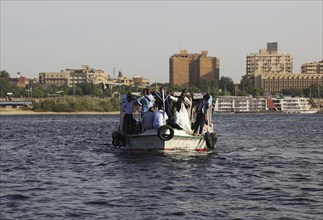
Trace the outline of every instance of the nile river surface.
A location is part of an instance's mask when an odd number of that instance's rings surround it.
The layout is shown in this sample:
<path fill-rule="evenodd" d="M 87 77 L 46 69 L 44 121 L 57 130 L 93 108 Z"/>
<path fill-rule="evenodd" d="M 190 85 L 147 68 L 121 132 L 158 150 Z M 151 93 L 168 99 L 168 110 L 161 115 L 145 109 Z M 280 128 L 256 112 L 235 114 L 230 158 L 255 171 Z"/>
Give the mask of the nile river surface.
<path fill-rule="evenodd" d="M 104 115 L 41 115 L 19 116 L 0 116 L 1 130 L 0 154 L 1 158 L 0 201 L 0 219 L 148 219 L 248 219 L 323 219 L 323 115 L 245 114 L 214 114 L 213 118 L 215 122 L 215 129 L 219 135 L 218 147 L 213 154 L 133 154 L 121 153 L 111 145 L 111 133 L 118 127 L 118 116 Z"/>

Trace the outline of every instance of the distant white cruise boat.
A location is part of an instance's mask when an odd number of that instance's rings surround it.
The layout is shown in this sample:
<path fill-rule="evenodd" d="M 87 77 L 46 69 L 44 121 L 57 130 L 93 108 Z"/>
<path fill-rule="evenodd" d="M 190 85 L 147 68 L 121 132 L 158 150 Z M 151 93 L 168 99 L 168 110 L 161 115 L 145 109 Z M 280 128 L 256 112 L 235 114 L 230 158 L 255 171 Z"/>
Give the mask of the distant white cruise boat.
<path fill-rule="evenodd" d="M 216 98 L 214 106 L 214 111 L 220 113 L 226 113 L 251 112 L 262 112 L 267 110 L 267 99 L 265 98 L 254 98 L 247 96 L 220 96 Z"/>
<path fill-rule="evenodd" d="M 319 108 L 313 108 L 311 104 L 310 105 L 310 100 L 309 98 L 299 97 L 286 97 L 282 98 L 275 98 L 271 99 L 272 103 L 274 104 L 275 108 L 277 111 L 281 111 L 283 113 L 295 113 L 310 114 L 317 113 L 319 110 Z"/>
<path fill-rule="evenodd" d="M 259 97 L 255 98 L 247 96 L 219 96 L 215 101 L 214 107 L 214 111 L 218 113 L 247 113 L 268 112 L 272 112 L 272 111 L 284 113 L 304 113 L 311 114 L 319 112 L 319 108 L 314 108 L 311 104 L 309 98 L 297 97 L 271 98 Z"/>

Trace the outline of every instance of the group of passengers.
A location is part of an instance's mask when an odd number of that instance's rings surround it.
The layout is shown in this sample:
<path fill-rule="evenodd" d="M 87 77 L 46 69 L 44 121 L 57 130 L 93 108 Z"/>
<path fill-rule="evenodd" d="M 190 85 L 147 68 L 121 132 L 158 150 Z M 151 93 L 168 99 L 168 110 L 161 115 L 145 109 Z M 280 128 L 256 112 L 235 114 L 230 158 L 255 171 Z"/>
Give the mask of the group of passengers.
<path fill-rule="evenodd" d="M 152 129 L 156 129 L 167 124 L 177 129 L 182 130 L 189 134 L 197 135 L 202 133 L 207 120 L 206 114 L 209 107 L 210 96 L 207 94 L 197 103 L 192 104 L 192 100 L 188 97 L 188 93 L 186 89 L 184 89 L 179 97 L 175 97 L 173 92 L 164 92 L 163 88 L 158 91 L 152 92 L 148 88 L 143 90 L 141 98 L 134 98 L 129 92 L 127 95 L 127 100 L 121 107 L 121 111 L 125 112 L 123 123 L 123 130 L 128 134 L 133 134 Z M 194 124 L 191 124 L 190 116 L 191 108 L 195 109 L 196 119 Z M 133 112 L 140 110 L 141 123 L 139 123 L 134 119 Z M 193 98 L 192 94 L 190 98 Z"/>

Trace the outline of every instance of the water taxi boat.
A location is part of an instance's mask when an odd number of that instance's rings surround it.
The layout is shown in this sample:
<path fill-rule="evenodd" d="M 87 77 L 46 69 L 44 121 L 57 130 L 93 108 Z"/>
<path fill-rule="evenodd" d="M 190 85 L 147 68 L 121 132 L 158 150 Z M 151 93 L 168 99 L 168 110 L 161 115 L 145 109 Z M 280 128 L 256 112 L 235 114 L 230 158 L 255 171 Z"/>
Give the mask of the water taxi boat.
<path fill-rule="evenodd" d="M 123 123 L 124 113 L 120 110 L 120 122 L 119 127 L 112 135 L 112 144 L 122 150 L 127 151 L 149 151 L 194 152 L 206 152 L 213 151 L 216 147 L 217 140 L 217 136 L 213 129 L 213 124 L 211 118 L 212 114 L 212 110 L 210 107 L 207 112 L 207 118 L 208 122 L 205 126 L 204 133 L 200 135 L 195 135 L 186 133 L 185 131 L 174 128 L 169 125 L 164 125 L 156 129 L 150 129 L 145 131 L 141 131 L 135 134 L 127 134 L 123 131 L 122 127 Z M 201 95 L 193 95 L 193 101 L 197 101 L 204 97 Z M 139 124 L 140 122 L 140 113 L 138 117 L 138 115 L 134 112 L 134 117 Z M 121 106 L 126 100 L 125 95 L 121 95 Z M 131 94 L 137 97 L 141 94 L 136 94 L 133 93 Z M 194 118 L 191 110 L 192 115 L 192 119 Z"/>

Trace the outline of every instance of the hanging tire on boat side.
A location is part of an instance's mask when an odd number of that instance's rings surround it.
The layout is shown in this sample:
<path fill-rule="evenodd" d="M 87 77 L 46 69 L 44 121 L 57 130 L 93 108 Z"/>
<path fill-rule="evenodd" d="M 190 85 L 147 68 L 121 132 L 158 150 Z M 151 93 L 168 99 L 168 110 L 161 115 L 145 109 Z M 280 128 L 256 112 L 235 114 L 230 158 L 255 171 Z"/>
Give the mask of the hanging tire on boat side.
<path fill-rule="evenodd" d="M 209 132 L 206 132 L 204 136 L 206 144 L 208 148 L 213 149 L 214 147 L 214 142 L 212 136 Z"/>
<path fill-rule="evenodd" d="M 121 147 L 126 145 L 126 138 L 124 134 L 120 132 L 115 131 L 115 132 L 112 133 L 112 142 L 113 146 L 118 147 L 118 146 Z"/>
<path fill-rule="evenodd" d="M 123 134 L 119 132 L 118 134 L 119 146 L 121 147 L 126 145 L 126 136 Z"/>
<path fill-rule="evenodd" d="M 118 132 L 113 132 L 112 135 L 112 143 L 114 147 L 115 145 L 115 147 L 119 146 L 119 143 Z"/>
<path fill-rule="evenodd" d="M 170 126 L 166 125 L 162 125 L 164 126 L 159 127 L 157 131 L 157 134 L 159 138 L 163 141 L 168 141 L 172 139 L 174 135 L 174 129 Z"/>
<path fill-rule="evenodd" d="M 213 132 L 211 132 L 212 139 L 214 144 L 213 143 L 213 147 L 216 145 L 218 138 L 217 134 Z"/>

